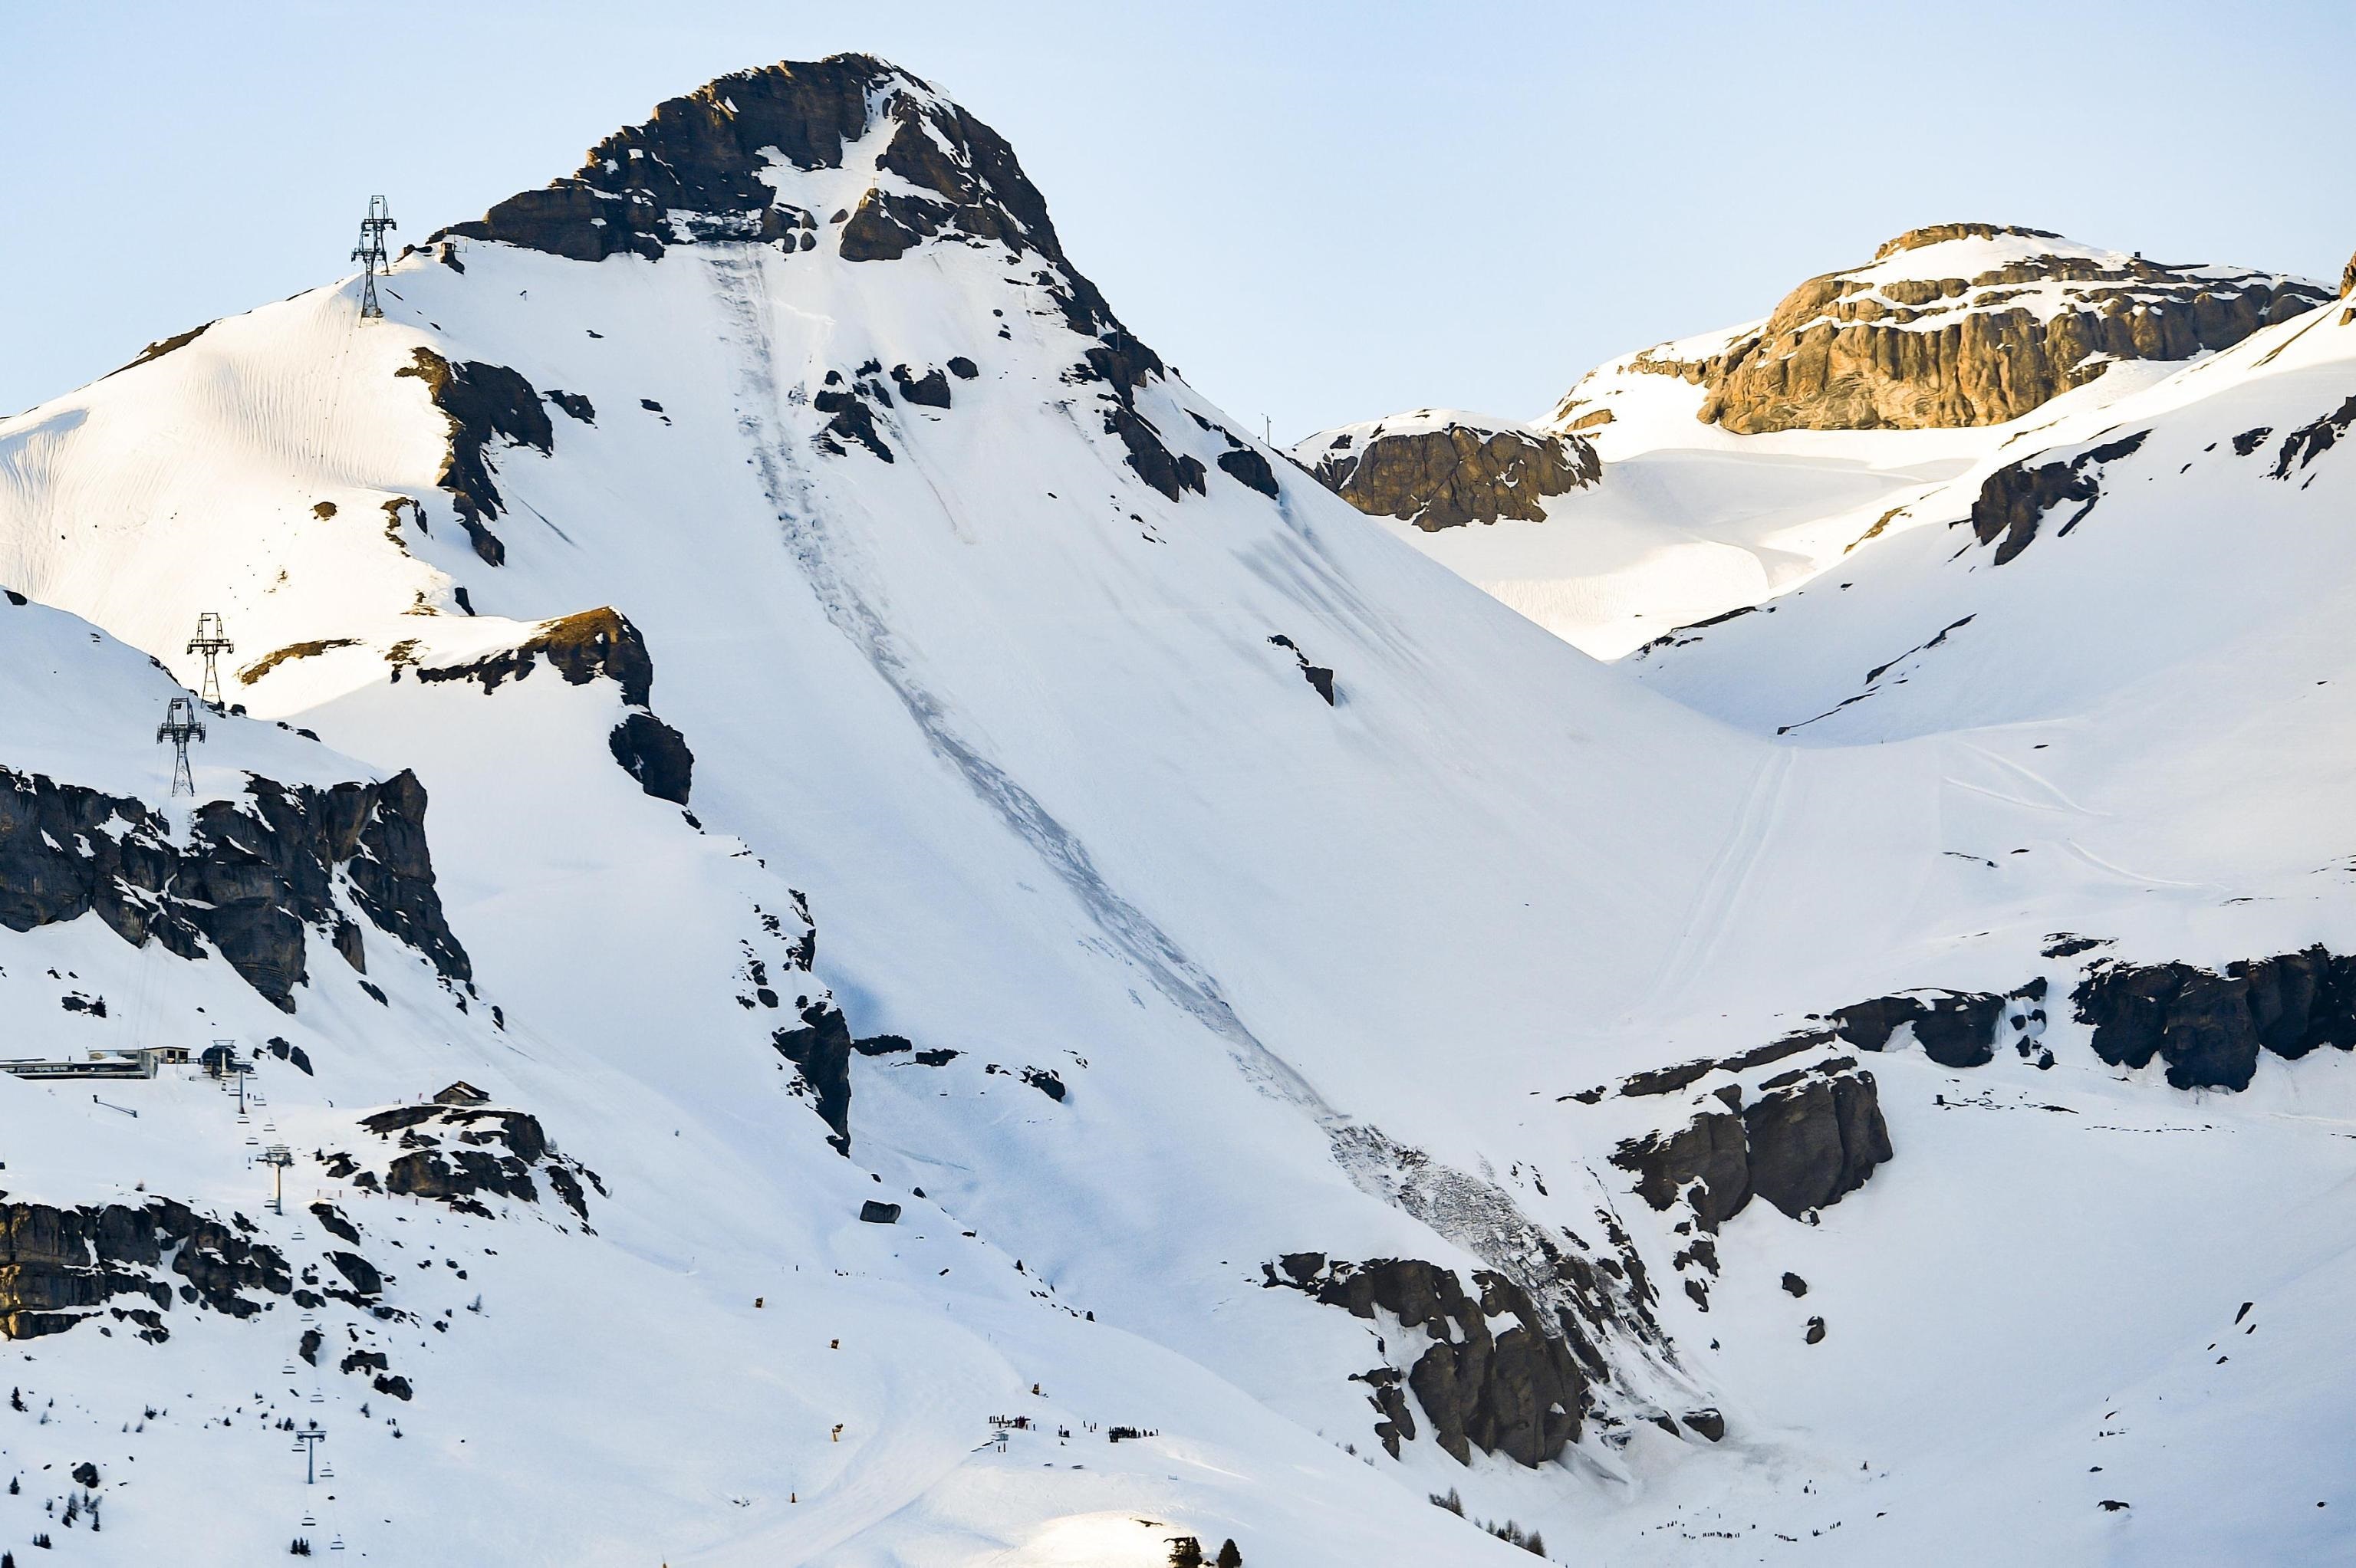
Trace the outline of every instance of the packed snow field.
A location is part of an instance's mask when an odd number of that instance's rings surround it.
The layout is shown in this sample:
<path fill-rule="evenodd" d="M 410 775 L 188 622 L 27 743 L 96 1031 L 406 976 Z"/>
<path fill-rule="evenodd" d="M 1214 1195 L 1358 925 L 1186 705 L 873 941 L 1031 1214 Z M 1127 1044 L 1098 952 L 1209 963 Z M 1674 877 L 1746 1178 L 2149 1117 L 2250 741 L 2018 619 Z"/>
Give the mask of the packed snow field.
<path fill-rule="evenodd" d="M 1699 387 L 1649 372 L 1615 380 L 1599 481 L 1547 498 L 1541 517 L 1433 532 L 1365 516 L 1169 372 L 1076 270 L 1005 144 L 932 88 L 879 61 L 847 57 L 725 78 L 599 146 L 579 174 L 400 254 L 364 320 L 355 277 L 214 324 L 0 429 L 0 1056 L 119 1074 L 0 1076 L 0 1307 L 16 1396 L 0 1416 L 0 1549 L 101 1564 L 341 1552 L 379 1562 L 1155 1567 L 1167 1563 L 2345 1561 L 2356 1545 L 2346 1454 L 2356 1376 L 2335 1309 L 2356 1279 L 2356 945 L 2344 637 L 2356 330 L 2334 303 L 2186 362 L 2125 362 L 2014 421 L 1965 429 L 1736 434 L 1697 421 Z M 183 796 L 155 725 L 203 677 L 190 635 L 211 611 L 234 639 Z"/>

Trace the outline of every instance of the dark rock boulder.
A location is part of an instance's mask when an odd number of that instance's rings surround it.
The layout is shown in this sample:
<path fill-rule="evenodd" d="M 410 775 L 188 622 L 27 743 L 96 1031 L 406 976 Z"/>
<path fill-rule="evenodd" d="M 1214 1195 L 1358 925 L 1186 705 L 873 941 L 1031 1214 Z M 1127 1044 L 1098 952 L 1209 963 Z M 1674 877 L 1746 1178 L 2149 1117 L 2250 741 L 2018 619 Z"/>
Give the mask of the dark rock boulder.
<path fill-rule="evenodd" d="M 948 377 L 941 368 L 934 368 L 918 376 L 905 364 L 893 366 L 891 373 L 894 386 L 903 400 L 912 404 L 942 409 L 950 408 L 952 400 Z"/>
<path fill-rule="evenodd" d="M 1762 1093 L 1740 1112 L 1702 1111 L 1682 1128 L 1627 1141 L 1612 1156 L 1613 1164 L 1638 1176 L 1636 1190 L 1655 1210 L 1665 1210 L 1682 1198 L 1689 1203 L 1702 1230 L 1714 1232 L 1759 1196 L 1794 1219 L 1809 1209 L 1826 1207 L 1863 1185 L 1874 1168 L 1893 1157 L 1873 1077 L 1861 1070 L 1798 1072 Z"/>
<path fill-rule="evenodd" d="M 870 1200 L 863 1202 L 858 1218 L 863 1222 L 882 1224 L 895 1224 L 903 1212 L 902 1205 L 893 1202 Z"/>
<path fill-rule="evenodd" d="M 683 805 L 690 801 L 694 757 L 680 732 L 646 710 L 630 712 L 608 735 L 609 749 L 626 772 L 638 780 L 646 795 Z"/>
<path fill-rule="evenodd" d="M 1742 1117 L 1749 1147 L 1751 1180 L 1756 1194 L 1794 1219 L 1808 1210 L 1828 1206 L 1863 1185 L 1875 1168 L 1893 1156 L 1871 1073 L 1861 1071 L 1811 1080 L 1777 1093 L 1762 1096 L 1744 1110 Z"/>
<path fill-rule="evenodd" d="M 359 1244 L 361 1238 L 358 1228 L 333 1204 L 323 1200 L 311 1204 L 309 1211 L 330 1234 L 355 1245 Z"/>

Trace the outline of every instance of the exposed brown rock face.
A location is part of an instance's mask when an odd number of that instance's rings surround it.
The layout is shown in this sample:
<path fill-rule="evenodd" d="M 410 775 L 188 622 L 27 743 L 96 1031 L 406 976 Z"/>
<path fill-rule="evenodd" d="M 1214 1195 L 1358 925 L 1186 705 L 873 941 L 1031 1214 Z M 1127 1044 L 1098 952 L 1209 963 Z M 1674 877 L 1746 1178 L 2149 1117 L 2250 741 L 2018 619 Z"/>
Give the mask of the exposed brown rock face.
<path fill-rule="evenodd" d="M 0 925 L 22 932 L 94 911 L 124 940 L 140 946 L 152 936 L 183 958 L 201 958 L 208 939 L 238 973 L 283 1011 L 294 1011 L 294 988 L 306 978 L 306 930 L 327 933 L 359 968 L 359 932 L 334 898 L 334 872 L 343 869 L 359 906 L 379 928 L 423 952 L 446 979 L 462 984 L 471 977 L 470 961 L 444 918 L 423 832 L 425 791 L 408 771 L 380 784 L 345 784 L 325 790 L 251 778 L 246 802 L 210 802 L 198 808 L 188 844 L 175 845 L 165 824 L 145 804 L 0 768 Z"/>
<path fill-rule="evenodd" d="M 1796 429 L 1908 429 L 2000 424 L 2101 375 L 2111 359 L 2175 360 L 2229 347 L 2259 328 L 2328 303 L 2329 292 L 2310 283 L 2234 268 L 2170 265 L 2075 246 L 2042 230 L 1962 222 L 1913 230 L 1882 245 L 1872 264 L 1809 279 L 1786 296 L 1762 325 L 1734 336 L 1724 351 L 1696 361 L 1637 355 L 1630 370 L 1676 376 L 1708 389 L 1698 417 L 1743 434 Z M 1933 246 L 1968 239 L 2019 240 L 2018 258 L 1954 276 Z M 1548 422 L 1575 429 L 1585 415 L 1581 389 L 1574 389 Z M 1930 252 L 1912 270 L 1905 258 L 1914 251 Z"/>
<path fill-rule="evenodd" d="M 609 606 L 543 623 L 535 634 L 511 647 L 458 666 L 415 667 L 416 677 L 423 682 L 475 681 L 492 693 L 508 679 L 526 679 L 542 657 L 572 685 L 585 685 L 600 677 L 615 680 L 631 711 L 609 732 L 608 745 L 616 760 L 638 781 L 648 795 L 684 805 L 690 798 L 694 756 L 680 733 L 648 710 L 654 668 L 642 635 L 627 618 Z"/>
<path fill-rule="evenodd" d="M 536 632 L 514 646 L 459 666 L 418 667 L 416 677 L 423 683 L 466 680 L 478 681 L 487 692 L 495 692 L 505 680 L 527 678 L 539 657 L 544 657 L 572 685 L 585 685 L 602 676 L 617 682 L 625 703 L 642 708 L 649 702 L 654 669 L 642 635 L 627 618 L 608 605 L 540 624 Z"/>
<path fill-rule="evenodd" d="M 1365 513 L 1400 518 L 1427 532 L 1506 518 L 1528 521 L 1543 520 L 1542 499 L 1592 485 L 1601 477 L 1601 464 L 1591 446 L 1578 436 L 1551 434 L 1520 426 L 1483 424 L 1454 419 L 1439 421 L 1418 415 L 1401 421 L 1402 429 L 1386 429 L 1384 423 L 1310 438 L 1300 453 L 1315 478 Z"/>

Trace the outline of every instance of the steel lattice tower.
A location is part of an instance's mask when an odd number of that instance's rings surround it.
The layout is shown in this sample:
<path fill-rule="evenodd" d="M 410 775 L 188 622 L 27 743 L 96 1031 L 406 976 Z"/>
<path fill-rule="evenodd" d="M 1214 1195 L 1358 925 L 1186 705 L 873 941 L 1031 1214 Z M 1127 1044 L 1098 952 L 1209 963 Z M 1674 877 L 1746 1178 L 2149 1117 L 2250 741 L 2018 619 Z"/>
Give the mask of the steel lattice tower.
<path fill-rule="evenodd" d="M 159 743 L 168 741 L 176 747 L 171 795 L 194 796 L 194 791 L 187 748 L 191 741 L 201 741 L 206 739 L 205 726 L 197 718 L 198 709 L 194 699 L 185 697 L 171 699 L 166 719 L 158 728 L 155 738 Z"/>
<path fill-rule="evenodd" d="M 384 233 L 398 227 L 391 216 L 388 200 L 383 195 L 371 196 L 369 213 L 360 225 L 359 241 L 350 258 L 363 264 L 364 277 L 359 314 L 363 319 L 383 316 L 376 293 L 376 276 L 389 270 Z"/>
<path fill-rule="evenodd" d="M 187 645 L 187 654 L 203 656 L 204 667 L 198 699 L 217 713 L 223 711 L 224 704 L 218 675 L 217 659 L 220 654 L 235 652 L 234 645 L 227 637 L 222 618 L 219 613 L 201 612 L 197 634 Z"/>

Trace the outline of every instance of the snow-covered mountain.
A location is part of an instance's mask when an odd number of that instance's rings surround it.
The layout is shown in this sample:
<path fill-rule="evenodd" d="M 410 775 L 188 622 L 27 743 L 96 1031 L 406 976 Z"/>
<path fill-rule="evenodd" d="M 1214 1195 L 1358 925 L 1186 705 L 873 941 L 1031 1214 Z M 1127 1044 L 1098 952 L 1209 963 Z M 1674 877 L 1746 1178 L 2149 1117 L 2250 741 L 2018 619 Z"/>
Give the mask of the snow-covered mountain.
<path fill-rule="evenodd" d="M 353 278 L 162 343 L 120 373 L 0 424 L 0 1011 L 28 1060 L 120 1051 L 125 1077 L 1 1077 L 0 1325 L 20 1344 L 0 1539 L 104 1562 L 241 1562 L 295 1541 L 402 1562 L 1115 1564 L 1526 1561 L 1505 1536 L 1563 1562 L 2338 1559 L 2351 1543 L 2343 1450 L 2351 1369 L 2335 1328 L 2356 1221 L 2343 1202 L 2356 942 L 2335 901 L 2328 736 L 2308 687 L 2244 685 L 2239 719 L 2299 752 L 2260 830 L 2221 840 L 2244 766 L 2104 685 L 2154 634 L 2124 613 L 2068 621 L 2081 710 L 2027 692 L 1987 731 L 1967 675 L 1939 701 L 1851 705 L 1871 737 L 1779 717 L 1832 678 L 1781 605 L 1621 667 L 1601 666 L 1404 543 L 1195 395 L 1087 283 L 1004 142 L 926 83 L 869 58 L 723 77 L 597 145 L 580 172 L 403 253 L 363 320 Z M 1632 418 L 1587 439 L 1440 416 L 1361 433 L 1479 455 L 1489 496 L 1568 485 L 1539 509 L 1612 496 Z M 1974 567 L 1907 553 L 1964 539 L 1925 510 L 1859 551 L 1890 579 L 1823 636 L 1838 652 L 1944 613 Z M 2320 310 L 2186 370 L 2272 410 L 2313 401 L 2351 329 Z M 2045 616 L 2140 453 L 2088 460 L 2113 499 L 1981 575 Z M 234 641 L 185 797 L 155 738 L 209 612 Z M 2270 413 L 2307 461 L 2298 563 L 2328 566 L 2329 440 Z M 2036 739 L 2095 710 L 2169 770 Z M 2055 400 L 2051 463 L 2130 434 L 2066 423 L 2089 387 Z M 199 1061 L 215 1040 L 252 1064 L 247 1110 Z M 2080 474 L 1997 483 L 2009 520 Z M 2139 569 L 2200 587 L 2210 562 L 2189 544 Z M 2234 612 L 2204 623 L 2223 700 Z M 1994 459 L 1958 445 L 1916 485 Z"/>
<path fill-rule="evenodd" d="M 2165 263 L 2079 244 L 2040 229 L 1955 222 L 1908 231 L 1881 245 L 1871 263 L 1806 280 L 1761 320 L 1629 353 L 1586 374 L 1541 422 L 1521 428 L 1529 441 L 1585 442 L 1604 463 L 1602 475 L 1517 506 L 1447 508 L 1448 528 L 1401 537 L 1597 657 L 1617 658 L 1672 628 L 1752 605 L 1816 576 L 1957 474 L 2071 409 L 2098 407 L 2331 298 L 2324 285 L 2237 266 Z M 1397 484 L 1374 505 L 1365 494 L 1341 493 L 1375 515 L 1416 517 L 1424 496 L 1462 484 L 1462 462 Z M 1397 420 L 1312 435 L 1294 452 L 1315 469 L 1334 440 Z"/>

